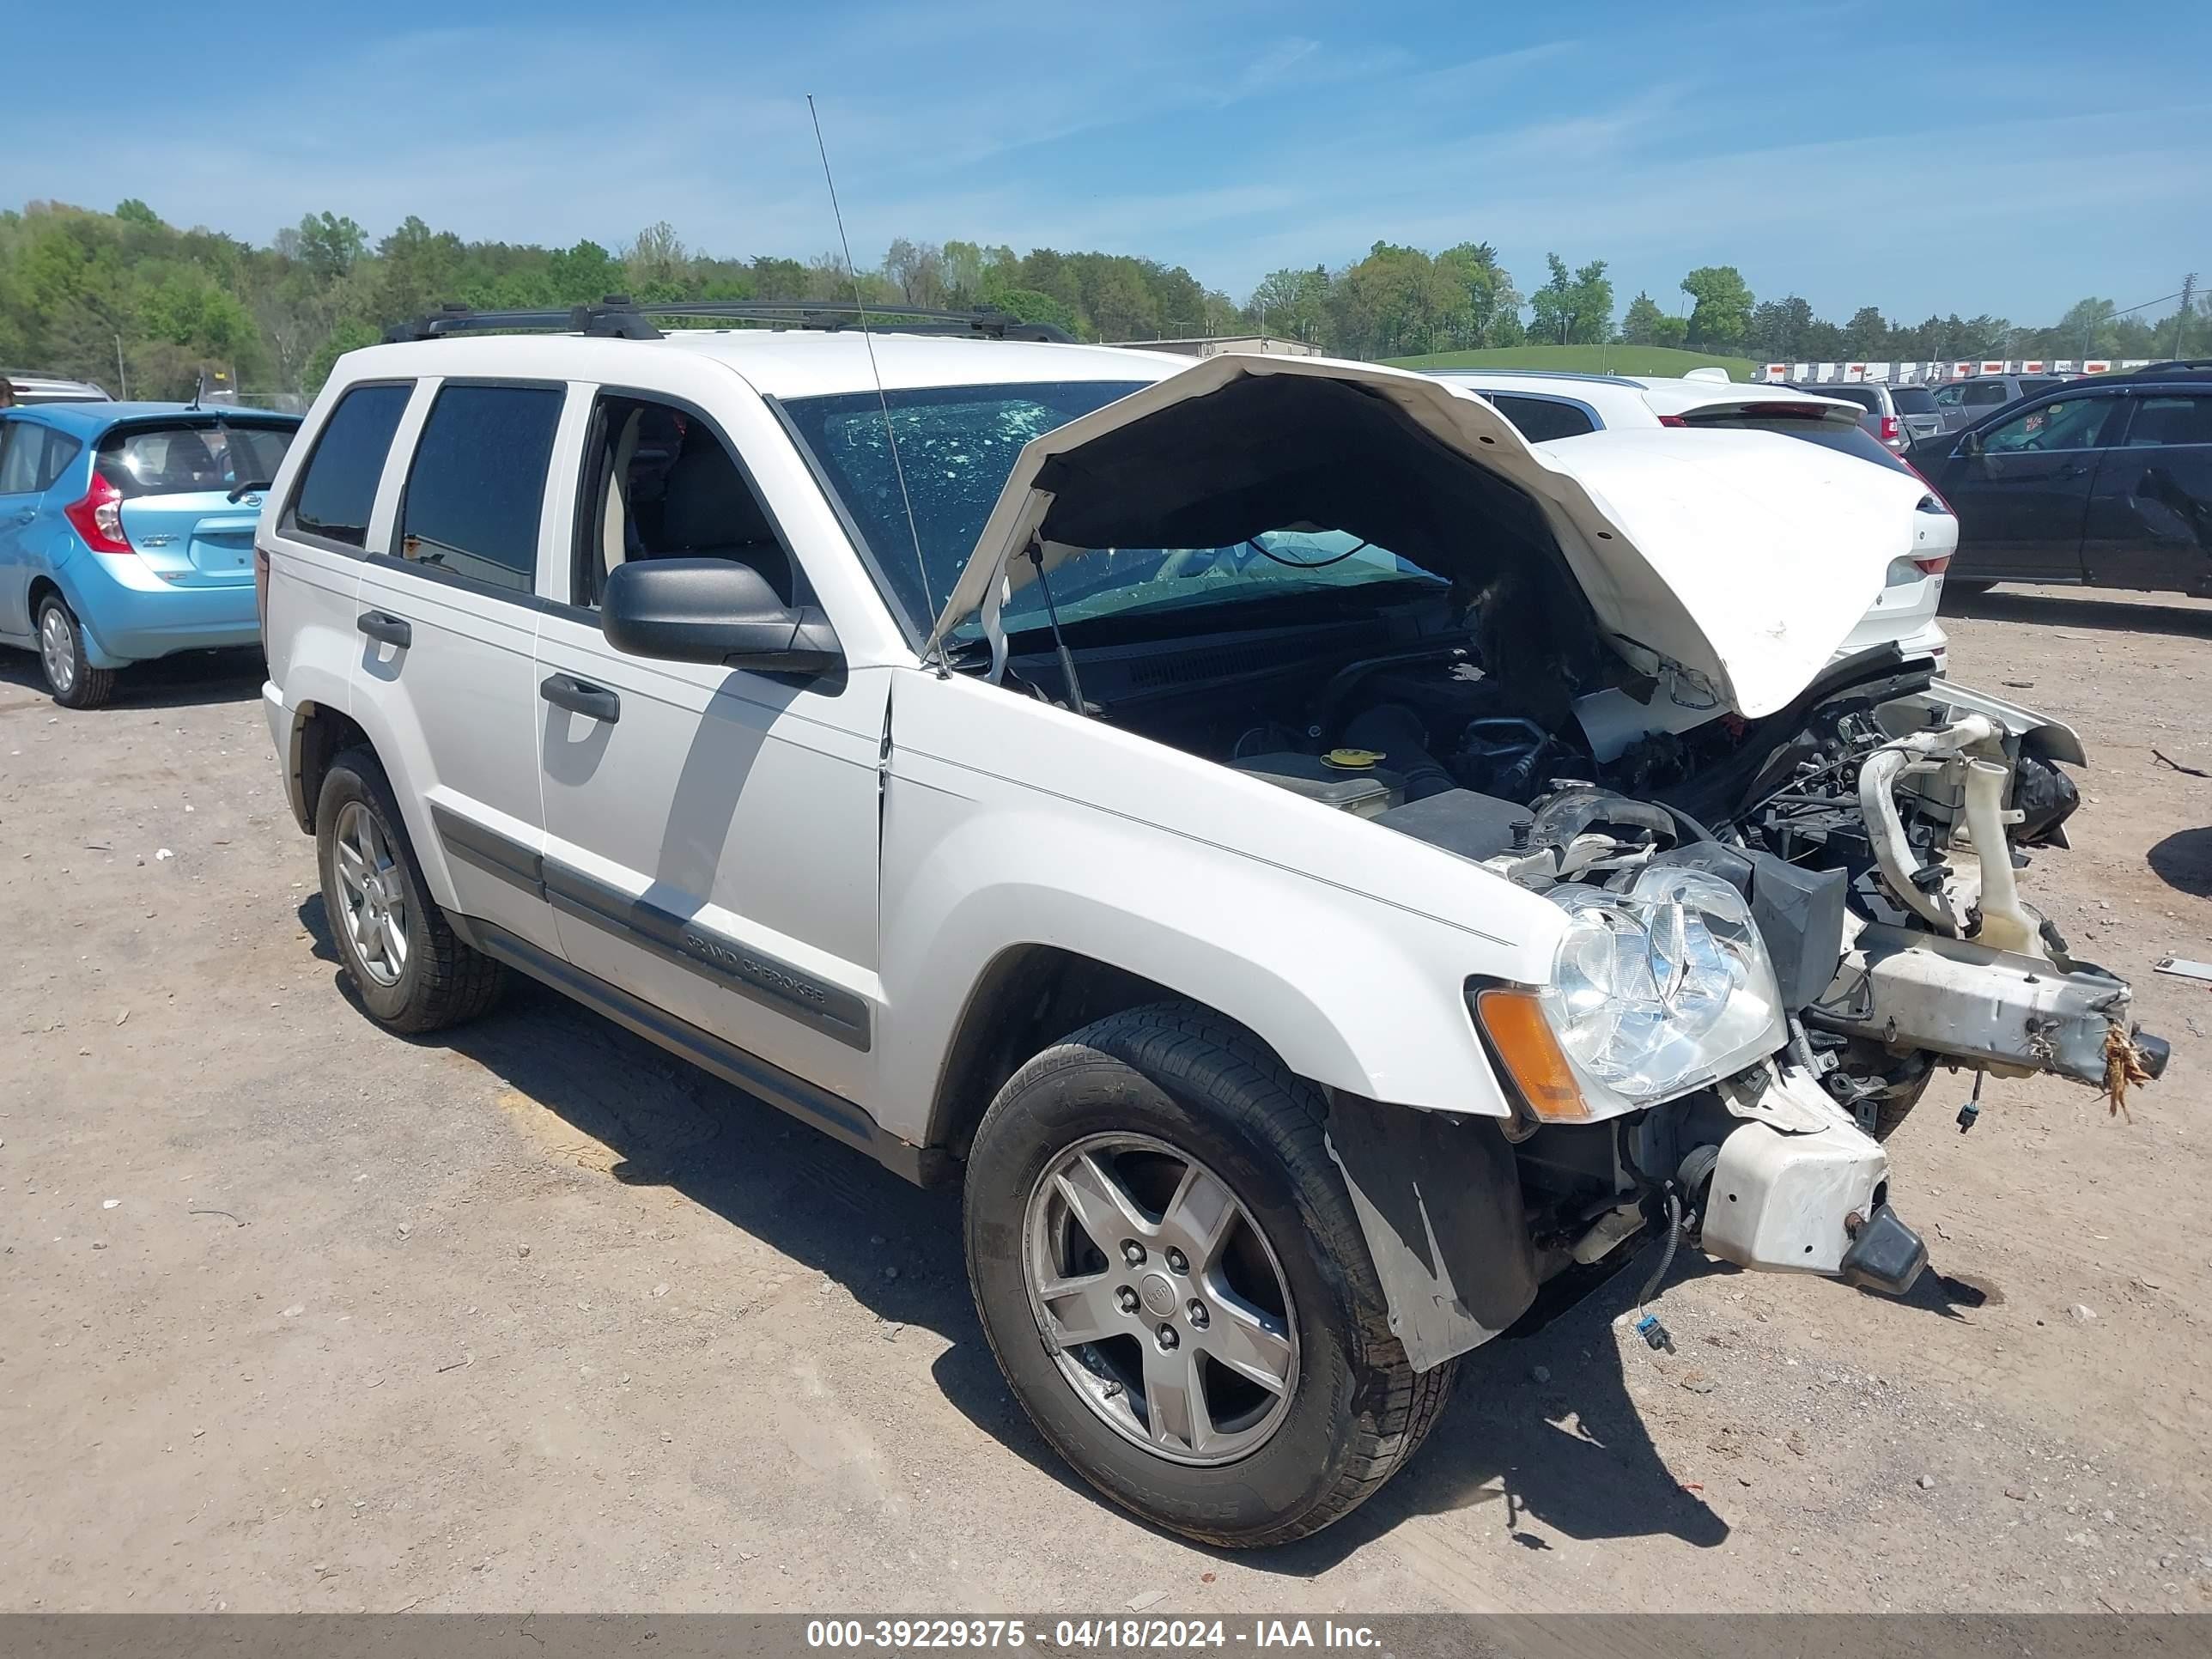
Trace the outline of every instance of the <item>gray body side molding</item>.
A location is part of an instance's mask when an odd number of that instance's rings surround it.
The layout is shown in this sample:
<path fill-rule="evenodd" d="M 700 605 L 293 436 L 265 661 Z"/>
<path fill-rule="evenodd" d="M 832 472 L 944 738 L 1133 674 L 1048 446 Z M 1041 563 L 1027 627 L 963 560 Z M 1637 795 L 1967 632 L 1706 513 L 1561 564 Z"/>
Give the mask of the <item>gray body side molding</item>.
<path fill-rule="evenodd" d="M 1426 1370 L 1492 1338 L 1513 1323 L 1534 1301 L 1540 1279 L 1525 1218 L 1513 1149 L 1493 1121 L 1462 1119 L 1378 1103 L 1333 1090 L 1327 1148 L 1344 1175 L 1388 1304 L 1390 1326 L 1416 1370 Z"/>

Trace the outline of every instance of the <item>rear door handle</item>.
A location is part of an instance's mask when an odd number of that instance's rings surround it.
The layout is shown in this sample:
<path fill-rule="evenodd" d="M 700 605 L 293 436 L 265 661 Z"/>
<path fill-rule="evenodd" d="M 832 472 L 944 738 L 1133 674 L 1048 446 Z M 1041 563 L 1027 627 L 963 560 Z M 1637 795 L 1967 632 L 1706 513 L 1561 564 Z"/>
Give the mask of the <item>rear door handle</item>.
<path fill-rule="evenodd" d="M 370 639 L 403 649 L 411 645 L 411 626 L 407 621 L 380 611 L 371 611 L 362 614 L 357 619 L 357 629 Z"/>
<path fill-rule="evenodd" d="M 541 696 L 551 704 L 611 726 L 619 720 L 620 700 L 617 693 L 563 673 L 549 676 L 541 684 Z"/>
<path fill-rule="evenodd" d="M 18 525 L 24 525 L 32 522 L 38 515 L 38 508 L 33 507 L 21 510 L 14 515 L 13 522 Z"/>

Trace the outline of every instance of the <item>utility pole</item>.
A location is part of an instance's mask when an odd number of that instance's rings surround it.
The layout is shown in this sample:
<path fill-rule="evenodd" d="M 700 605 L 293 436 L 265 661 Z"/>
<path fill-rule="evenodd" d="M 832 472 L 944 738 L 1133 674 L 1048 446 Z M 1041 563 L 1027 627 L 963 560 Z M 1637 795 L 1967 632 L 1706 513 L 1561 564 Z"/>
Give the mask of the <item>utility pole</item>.
<path fill-rule="evenodd" d="M 118 376 L 118 397 L 120 400 L 128 401 L 129 392 L 126 372 L 125 367 L 122 341 L 119 332 L 113 336 L 115 344 Z"/>
<path fill-rule="evenodd" d="M 2185 325 L 2189 319 L 2198 275 L 2193 272 L 2185 276 L 2175 319 L 2173 340 L 2170 356 L 2177 359 L 2181 356 Z"/>

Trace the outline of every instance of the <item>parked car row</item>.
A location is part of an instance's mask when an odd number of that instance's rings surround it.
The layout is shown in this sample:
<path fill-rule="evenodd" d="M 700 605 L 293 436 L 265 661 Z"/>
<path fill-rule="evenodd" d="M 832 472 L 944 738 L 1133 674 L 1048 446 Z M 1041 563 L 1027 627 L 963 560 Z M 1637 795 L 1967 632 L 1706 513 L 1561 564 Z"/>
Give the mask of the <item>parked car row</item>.
<path fill-rule="evenodd" d="M 315 849 L 338 956 L 368 1015 L 398 1032 L 433 1032 L 489 1009 L 511 972 L 535 977 L 917 1181 L 962 1182 L 968 1274 L 987 1340 L 1042 1435 L 1115 1503 L 1196 1539 L 1244 1547 L 1304 1536 L 1354 1509 L 1413 1455 L 1448 1398 L 1455 1360 L 1521 1318 L 1544 1282 L 1662 1232 L 1735 1264 L 1905 1291 L 1926 1254 L 1898 1212 L 1883 1144 L 1943 1063 L 2106 1084 L 2161 1072 L 2166 1046 L 2134 1025 L 2125 983 L 2079 960 L 2021 895 L 2017 853 L 2063 842 L 2079 739 L 2035 714 L 1942 679 L 1893 638 L 1836 659 L 1905 560 L 1948 544 L 1950 516 L 1842 404 L 1698 380 L 1471 384 L 1315 357 L 1169 356 L 1044 341 L 815 328 L 670 332 L 617 301 L 540 318 L 448 312 L 339 362 L 277 469 L 255 532 L 270 729 L 291 809 Z"/>
<path fill-rule="evenodd" d="M 2191 361 L 2059 383 L 1988 414 L 1960 432 L 1923 439 L 1907 456 L 1959 514 L 1960 546 L 1950 575 L 1954 585 L 1978 590 L 2004 580 L 2077 582 L 2103 586 L 2212 594 L 2212 363 Z"/>

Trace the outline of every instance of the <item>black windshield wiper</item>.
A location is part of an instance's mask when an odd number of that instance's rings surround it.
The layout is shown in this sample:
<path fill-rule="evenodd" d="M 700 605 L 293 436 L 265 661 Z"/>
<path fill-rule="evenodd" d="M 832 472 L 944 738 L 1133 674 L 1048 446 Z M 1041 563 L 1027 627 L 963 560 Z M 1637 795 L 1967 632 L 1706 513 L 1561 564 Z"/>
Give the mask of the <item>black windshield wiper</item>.
<path fill-rule="evenodd" d="M 262 481 L 240 481 L 228 493 L 228 499 L 234 503 L 240 501 L 245 495 L 264 491 L 272 487 L 273 480 Z"/>

